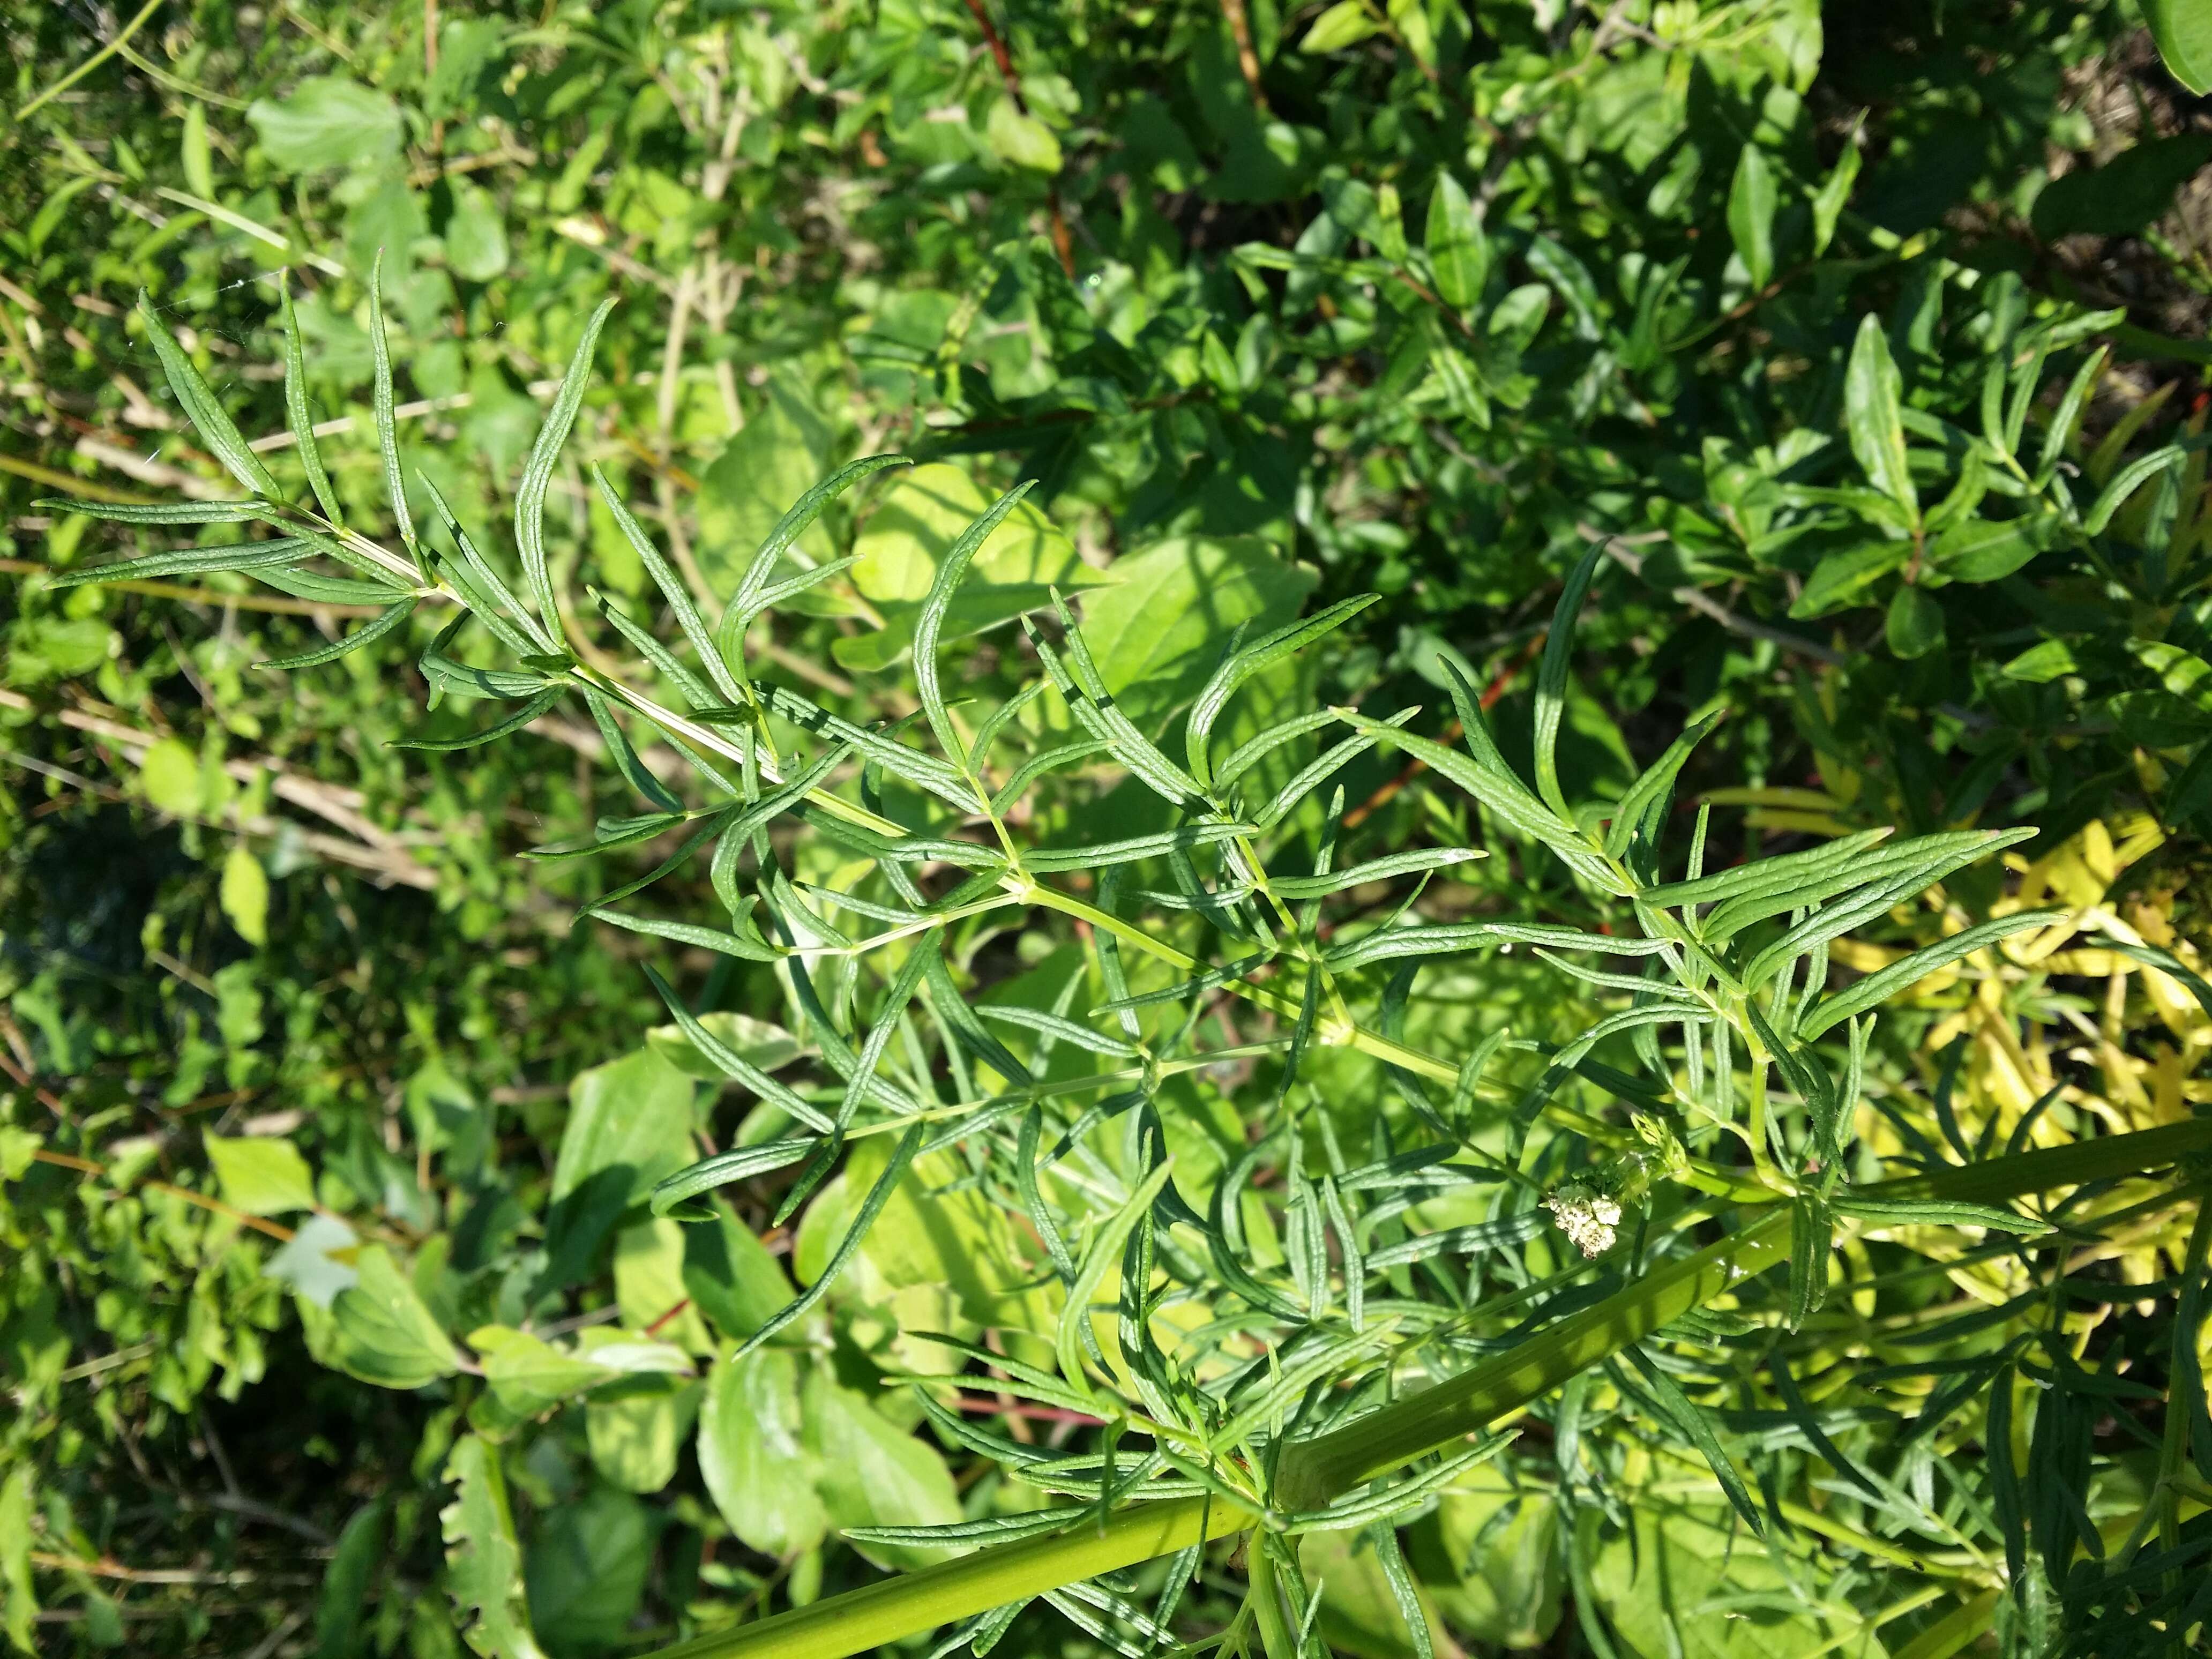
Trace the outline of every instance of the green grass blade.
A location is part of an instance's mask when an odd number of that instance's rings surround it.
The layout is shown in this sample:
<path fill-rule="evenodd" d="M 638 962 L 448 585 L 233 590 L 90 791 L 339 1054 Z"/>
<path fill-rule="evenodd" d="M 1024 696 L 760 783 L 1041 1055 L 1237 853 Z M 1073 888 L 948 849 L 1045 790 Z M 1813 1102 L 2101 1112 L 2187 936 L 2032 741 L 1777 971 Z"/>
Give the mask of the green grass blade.
<path fill-rule="evenodd" d="M 153 305 L 148 294 L 141 289 L 137 310 L 174 396 L 196 433 L 225 468 L 249 492 L 271 503 L 281 501 L 283 495 L 272 475 L 250 447 Z"/>
<path fill-rule="evenodd" d="M 559 631 L 559 613 L 550 576 L 544 537 L 544 508 L 553 474 L 587 388 L 597 339 L 616 302 L 611 297 L 602 301 L 591 315 L 531 452 L 516 491 L 514 514 L 517 544 L 526 580 L 546 629 Z"/>
<path fill-rule="evenodd" d="M 388 335 L 382 303 L 381 276 L 383 250 L 380 248 L 373 264 L 369 288 L 369 334 L 372 355 L 374 418 L 384 471 L 386 495 L 400 539 L 428 580 L 431 573 L 420 549 L 407 500 L 398 447 L 392 364 Z"/>
<path fill-rule="evenodd" d="M 279 288 L 285 345 L 284 360 L 284 394 L 288 418 L 310 488 L 325 520 L 336 528 L 343 528 L 343 514 L 320 455 L 307 403 L 305 383 L 306 369 L 299 329 L 287 272 L 279 274 Z"/>
<path fill-rule="evenodd" d="M 294 565 L 313 551 L 307 543 L 298 538 L 257 543 L 241 543 L 225 547 L 179 550 L 58 574 L 49 579 L 49 589 L 58 591 L 88 584 L 184 574 L 200 575 L 225 572 L 247 573 Z"/>
<path fill-rule="evenodd" d="M 733 1358 L 740 1359 L 755 1352 L 799 1320 L 826 1296 L 854 1258 L 921 1147 L 925 1126 L 916 1123 L 902 1136 L 885 1166 L 855 1212 L 833 1255 L 815 1279 L 756 1330 L 738 1348 Z"/>
<path fill-rule="evenodd" d="M 691 593 L 605 479 L 603 471 L 594 465 L 592 474 L 604 504 L 669 605 L 681 628 L 720 695 L 732 703 L 743 701 L 743 690 L 722 658 Z M 536 580 L 543 578 L 544 553 L 541 547 L 538 556 L 538 571 Z"/>
<path fill-rule="evenodd" d="M 1190 775 L 1202 786 L 1211 780 L 1208 744 L 1212 729 L 1234 692 L 1251 678 L 1343 625 L 1380 599 L 1380 594 L 1366 593 L 1337 602 L 1311 617 L 1286 625 L 1241 648 L 1231 649 L 1196 698 L 1186 720 L 1185 738 L 1186 759 Z"/>
<path fill-rule="evenodd" d="M 1024 480 L 1004 495 L 960 534 L 939 562 L 915 623 L 912 649 L 917 695 L 941 750 L 964 769 L 967 758 L 965 745 L 945 705 L 939 676 L 938 646 L 952 598 L 985 541 L 1029 492 L 1031 481 Z"/>
<path fill-rule="evenodd" d="M 784 1168 L 804 1158 L 817 1143 L 808 1139 L 779 1139 L 738 1148 L 708 1158 L 659 1181 L 651 1190 L 648 1204 L 654 1216 L 665 1216 L 690 1203 L 700 1194 Z"/>
<path fill-rule="evenodd" d="M 258 669 L 267 671 L 289 671 L 319 665 L 337 659 L 370 645 L 407 622 L 418 601 L 411 595 L 393 605 L 347 635 L 323 646 L 290 656 L 265 660 L 254 665 Z"/>
<path fill-rule="evenodd" d="M 143 525 L 196 525 L 215 523 L 283 522 L 270 507 L 256 503 L 225 501 L 194 501 L 169 503 L 130 504 L 84 501 L 70 498 L 36 498 L 31 505 L 40 511 L 65 513 L 100 520 Z"/>
<path fill-rule="evenodd" d="M 1536 792 L 1562 820 L 1571 824 L 1575 817 L 1561 789 L 1557 769 L 1557 738 L 1564 711 L 1580 612 L 1604 550 L 1602 544 L 1593 544 L 1585 552 L 1567 579 L 1553 619 L 1539 671 L 1535 695 L 1534 751 Z"/>
<path fill-rule="evenodd" d="M 1798 1024 L 1800 1039 L 1811 1040 L 1836 1024 L 1877 1006 L 1904 988 L 2014 933 L 2054 924 L 2068 915 L 2062 908 L 2016 913 L 1980 923 L 1929 946 L 1914 951 L 1817 1004 Z"/>

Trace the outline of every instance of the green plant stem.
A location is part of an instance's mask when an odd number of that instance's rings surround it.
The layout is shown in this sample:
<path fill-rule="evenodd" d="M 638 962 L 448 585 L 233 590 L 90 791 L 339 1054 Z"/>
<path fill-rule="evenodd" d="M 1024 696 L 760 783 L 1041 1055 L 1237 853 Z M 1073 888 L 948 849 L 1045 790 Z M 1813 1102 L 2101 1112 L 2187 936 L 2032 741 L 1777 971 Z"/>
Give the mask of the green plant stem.
<path fill-rule="evenodd" d="M 1255 1537 L 1252 1541 L 1249 1559 L 1249 1599 L 1261 1639 L 1265 1659 L 1299 1659 L 1299 1645 L 1285 1616 L 1279 1571 L 1264 1539 Z"/>
<path fill-rule="evenodd" d="M 890 1578 L 784 1613 L 659 1650 L 654 1659 L 842 1659 L 924 1630 L 975 1616 L 990 1609 L 1251 1528 L 1257 1516 L 1217 1497 L 1195 1497 L 1133 1505 L 1099 1523 L 1005 1546 Z"/>
<path fill-rule="evenodd" d="M 1358 1485 L 1511 1418 L 1544 1394 L 1684 1313 L 1789 1257 L 1792 1209 L 1770 1200 L 1736 1233 L 1645 1277 L 1492 1360 L 1334 1431 L 1285 1449 L 1273 1501 L 1283 1510 L 1321 1507 Z M 1054 1588 L 1250 1527 L 1259 1517 L 1220 1500 L 1196 1498 L 1130 1507 L 1095 1526 L 992 1549 L 661 1651 L 654 1659 L 839 1659 Z M 1869 1187 L 1867 1195 L 1994 1201 L 2159 1170 L 2212 1148 L 2212 1118 L 2202 1118 L 2069 1147 L 2050 1148 Z M 1273 1593 L 1273 1571 L 1255 1554 L 1253 1584 Z"/>
<path fill-rule="evenodd" d="M 149 0 L 143 9 L 125 25 L 116 38 L 17 110 L 13 119 L 19 123 L 69 88 L 112 56 L 119 52 L 159 7 L 162 0 Z"/>

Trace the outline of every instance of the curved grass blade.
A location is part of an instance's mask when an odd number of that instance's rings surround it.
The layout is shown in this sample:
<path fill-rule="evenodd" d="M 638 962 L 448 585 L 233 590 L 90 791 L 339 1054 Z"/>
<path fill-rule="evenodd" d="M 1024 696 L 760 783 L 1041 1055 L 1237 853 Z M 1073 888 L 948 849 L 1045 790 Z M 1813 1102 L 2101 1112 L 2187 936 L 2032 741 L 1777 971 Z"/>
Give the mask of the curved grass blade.
<path fill-rule="evenodd" d="M 173 392 L 196 433 L 230 474 L 252 494 L 272 503 L 283 498 L 274 477 L 250 447 L 151 302 L 149 294 L 141 289 L 137 308 Z"/>
<path fill-rule="evenodd" d="M 380 246 L 373 264 L 369 288 L 369 332 L 373 364 L 373 408 L 388 500 L 400 538 L 428 581 L 431 570 L 419 545 L 406 496 L 398 446 L 392 367 L 388 336 L 383 308 L 380 281 L 383 251 Z"/>
<path fill-rule="evenodd" d="M 595 465 L 592 470 L 594 483 L 617 525 L 667 601 L 681 629 L 692 645 L 708 674 L 722 696 L 735 703 L 744 699 L 741 687 L 725 662 L 691 594 L 606 480 L 602 470 Z M 543 554 L 541 547 L 538 562 L 542 574 Z"/>
<path fill-rule="evenodd" d="M 1026 479 L 1005 494 L 959 535 L 940 562 L 915 622 L 912 648 L 917 696 L 941 750 L 964 770 L 968 758 L 964 744 L 944 703 L 936 651 L 953 595 L 985 541 L 1028 493 L 1033 482 Z"/>
<path fill-rule="evenodd" d="M 350 634 L 323 646 L 293 655 L 259 662 L 254 666 L 264 671 L 290 671 L 319 665 L 332 661 L 371 644 L 404 623 L 416 607 L 417 599 L 411 595 L 390 606 Z"/>
<path fill-rule="evenodd" d="M 547 629 L 559 632 L 559 613 L 549 573 L 544 538 L 544 504 L 561 451 L 568 436 L 588 384 L 597 338 L 616 301 L 609 296 L 594 309 L 558 388 L 550 410 L 538 434 L 517 488 L 514 503 L 515 534 L 525 579 Z"/>
<path fill-rule="evenodd" d="M 343 529 L 343 514 L 320 455 L 307 403 L 305 384 L 306 371 L 298 325 L 287 271 L 282 271 L 278 280 L 284 341 L 284 396 L 288 418 L 305 471 L 307 483 L 325 520 L 335 528 Z"/>
<path fill-rule="evenodd" d="M 1449 867 L 1488 856 L 1485 852 L 1473 848 L 1419 848 L 1379 858 L 1334 872 L 1307 877 L 1271 878 L 1269 886 L 1279 897 L 1295 902 L 1330 896 L 1356 886 L 1408 873 Z"/>
<path fill-rule="evenodd" d="M 1875 1006 L 1902 988 L 2012 933 L 2052 924 L 2063 920 L 2069 912 L 2057 908 L 2022 912 L 1987 921 L 1911 953 L 1865 977 L 1814 1006 L 1799 1023 L 1798 1036 L 1806 1041 L 1814 1038 L 1834 1025 Z"/>
<path fill-rule="evenodd" d="M 655 1217 L 679 1213 L 683 1218 L 706 1218 L 712 1212 L 697 1206 L 691 1215 L 683 1213 L 699 1194 L 788 1166 L 806 1156 L 817 1143 L 810 1139 L 786 1139 L 740 1147 L 710 1157 L 662 1179 L 650 1190 L 649 1206 Z"/>
<path fill-rule="evenodd" d="M 1310 618 L 1291 623 L 1241 648 L 1231 648 L 1194 701 L 1185 724 L 1186 761 L 1191 775 L 1202 786 L 1211 782 L 1209 743 L 1212 729 L 1231 696 L 1245 682 L 1337 629 L 1382 598 L 1378 593 L 1367 593 L 1339 601 Z"/>
<path fill-rule="evenodd" d="M 858 1251 L 920 1148 L 925 1127 L 916 1122 L 901 1137 L 885 1167 L 854 1213 L 837 1248 L 816 1279 L 747 1338 L 736 1351 L 732 1360 L 742 1360 L 803 1316 L 828 1293 Z"/>
<path fill-rule="evenodd" d="M 1369 1529 L 1370 1545 L 1381 1568 L 1412 1645 L 1413 1659 L 1436 1659 L 1426 1612 L 1393 1525 L 1378 1522 Z M 1416 1500 L 1425 1493 L 1415 1493 Z"/>
<path fill-rule="evenodd" d="M 1535 698 L 1534 751 L 1536 792 L 1561 819 L 1571 824 L 1575 817 L 1562 791 L 1557 771 L 1557 738 L 1564 711 L 1574 642 L 1580 611 L 1605 549 L 1602 542 L 1590 544 L 1567 579 L 1553 619 L 1538 673 Z"/>

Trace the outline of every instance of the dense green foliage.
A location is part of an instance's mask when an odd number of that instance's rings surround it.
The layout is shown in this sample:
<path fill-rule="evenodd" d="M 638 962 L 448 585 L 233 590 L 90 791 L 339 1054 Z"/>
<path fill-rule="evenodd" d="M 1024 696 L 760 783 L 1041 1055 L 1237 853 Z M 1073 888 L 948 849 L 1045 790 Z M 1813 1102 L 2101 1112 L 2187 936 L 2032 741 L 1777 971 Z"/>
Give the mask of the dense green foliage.
<path fill-rule="evenodd" d="M 9 9 L 0 223 L 9 565 L 0 1103 L 0 1630 L 20 1650 L 592 1656 L 702 1638 L 725 1652 L 1342 1653 L 2169 1653 L 2212 1619 L 2212 1425 L 2204 1397 L 2212 601 L 2203 451 L 2206 125 L 2185 8 L 1519 3 L 1000 3 L 230 6 Z M 867 1602 L 836 1594 L 957 1558 Z"/>

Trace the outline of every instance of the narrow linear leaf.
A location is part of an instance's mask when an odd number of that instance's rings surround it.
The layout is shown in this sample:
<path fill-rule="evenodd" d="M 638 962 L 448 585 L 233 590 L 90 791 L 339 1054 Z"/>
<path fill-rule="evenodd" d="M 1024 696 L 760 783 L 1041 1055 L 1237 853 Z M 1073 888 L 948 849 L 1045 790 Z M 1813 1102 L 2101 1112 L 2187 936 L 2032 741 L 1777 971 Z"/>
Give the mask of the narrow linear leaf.
<path fill-rule="evenodd" d="M 533 695 L 515 712 L 491 726 L 465 736 L 449 738 L 402 738 L 391 740 L 386 746 L 395 749 L 452 753 L 490 743 L 529 726 L 558 703 L 566 692 L 566 687 L 553 684 Z"/>
<path fill-rule="evenodd" d="M 776 1106 L 819 1133 L 829 1134 L 833 1126 L 830 1119 L 787 1086 L 750 1063 L 720 1041 L 691 1012 L 687 1004 L 649 963 L 644 969 L 647 977 L 670 1011 L 678 1026 L 703 1059 L 757 1097 Z"/>
<path fill-rule="evenodd" d="M 310 488 L 324 517 L 333 527 L 343 528 L 343 518 L 321 458 L 307 399 L 305 365 L 288 272 L 280 272 L 278 280 L 285 347 L 284 393 L 288 418 Z"/>
<path fill-rule="evenodd" d="M 649 1203 L 653 1215 L 665 1216 L 686 1206 L 699 1194 L 781 1169 L 806 1157 L 819 1143 L 811 1139 L 776 1139 L 753 1146 L 736 1148 L 702 1160 L 659 1181 L 651 1190 Z"/>
<path fill-rule="evenodd" d="M 372 354 L 374 417 L 384 471 L 387 499 L 402 542 L 421 564 L 422 559 L 406 495 L 398 445 L 391 354 L 380 289 L 383 250 L 380 247 L 373 264 L 369 289 L 369 333 Z"/>
<path fill-rule="evenodd" d="M 1091 1390 L 1083 1364 L 1084 1337 L 1092 1314 L 1092 1300 L 1109 1269 L 1120 1265 L 1123 1245 L 1139 1218 L 1146 1213 L 1171 1175 L 1173 1159 L 1163 1159 L 1091 1240 L 1069 1290 L 1056 1331 L 1055 1347 L 1061 1376 L 1066 1384 L 1086 1395 Z"/>
<path fill-rule="evenodd" d="M 776 961 L 785 953 L 764 940 L 747 938 L 732 932 L 690 923 L 635 915 L 595 904 L 583 914 L 629 931 L 700 948 L 745 961 L 769 963 Z"/>
<path fill-rule="evenodd" d="M 975 1006 L 975 1012 L 983 1018 L 1046 1034 L 1091 1052 L 1109 1057 L 1134 1058 L 1139 1053 L 1135 1045 L 1106 1035 L 1060 1016 L 1026 1007 L 985 1003 Z"/>
<path fill-rule="evenodd" d="M 1186 759 L 1191 775 L 1202 785 L 1211 781 L 1208 745 L 1212 726 L 1236 691 L 1249 679 L 1330 633 L 1380 599 L 1380 594 L 1366 593 L 1337 602 L 1311 617 L 1285 626 L 1241 648 L 1231 650 L 1200 693 L 1187 718 L 1185 733 Z"/>
<path fill-rule="evenodd" d="M 915 622 L 912 648 L 917 696 L 942 750 L 964 769 L 967 758 L 964 744 L 945 704 L 939 678 L 938 646 L 952 598 L 984 542 L 1028 493 L 1033 482 L 1026 479 L 1005 494 L 957 538 L 939 565 Z"/>
<path fill-rule="evenodd" d="M 1617 859 L 1624 855 L 1653 807 L 1670 796 L 1676 779 L 1692 750 L 1722 719 L 1722 713 L 1717 712 L 1691 725 L 1635 781 L 1616 805 L 1605 843 L 1606 855 Z"/>
<path fill-rule="evenodd" d="M 1373 860 L 1333 872 L 1307 877 L 1271 878 L 1269 886 L 1279 897 L 1295 902 L 1329 896 L 1370 882 L 1382 880 L 1403 874 L 1449 867 L 1488 856 L 1480 849 L 1463 848 L 1415 849 Z"/>
<path fill-rule="evenodd" d="M 50 579 L 49 588 L 61 590 L 91 583 L 185 574 L 202 575 L 223 572 L 248 572 L 294 565 L 313 550 L 302 538 L 290 538 L 257 543 L 245 543 L 216 548 L 177 550 L 58 574 Z"/>
<path fill-rule="evenodd" d="M 740 614 L 766 592 L 777 559 L 810 527 L 824 508 L 853 484 L 884 468 L 915 465 L 910 457 L 890 454 L 857 459 L 807 492 L 785 514 L 756 552 L 730 602 L 729 611 Z M 735 642 L 726 637 L 721 641 L 726 651 Z"/>
<path fill-rule="evenodd" d="M 745 1340 L 734 1354 L 732 1363 L 753 1352 L 802 1317 L 825 1297 L 856 1254 L 921 1147 L 925 1126 L 916 1122 L 900 1138 L 885 1167 L 852 1218 L 836 1249 L 817 1278 Z"/>
<path fill-rule="evenodd" d="M 100 520 L 135 524 L 163 525 L 262 522 L 282 523 L 274 507 L 263 502 L 206 501 L 136 504 L 100 502 L 49 497 L 35 499 L 31 505 L 40 511 L 65 513 Z"/>
<path fill-rule="evenodd" d="M 1253 832 L 1255 826 L 1244 822 L 1190 824 L 1176 830 L 1125 840 L 1078 848 L 1040 849 L 1024 853 L 1022 861 L 1025 867 L 1038 873 L 1103 868 L 1180 851 L 1223 843 Z"/>
<path fill-rule="evenodd" d="M 341 639 L 294 655 L 262 661 L 255 666 L 264 671 L 291 671 L 326 664 L 368 646 L 405 623 L 416 607 L 417 600 L 411 596 L 395 604 Z"/>
<path fill-rule="evenodd" d="M 2069 914 L 2061 908 L 2021 912 L 1980 923 L 1939 942 L 1914 951 L 1854 983 L 1843 992 L 1823 1000 L 1799 1023 L 1798 1036 L 1808 1041 L 1839 1023 L 1877 1006 L 1905 987 L 2010 934 L 2056 923 Z"/>
<path fill-rule="evenodd" d="M 1660 1368 L 1641 1344 L 1631 1344 L 1623 1351 L 1644 1377 L 1664 1413 L 1709 1463 L 1732 1504 L 1757 1535 L 1765 1536 L 1765 1521 L 1753 1502 L 1740 1471 L 1722 1445 L 1705 1413 L 1687 1397 L 1671 1376 Z"/>
<path fill-rule="evenodd" d="M 256 572 L 257 579 L 291 596 L 330 605 L 388 605 L 414 590 L 386 578 L 367 580 L 328 575 L 301 567 L 276 567 Z"/>
<path fill-rule="evenodd" d="M 1835 1212 L 1879 1225 L 1972 1226 L 2029 1236 L 2048 1231 L 2050 1224 L 1992 1206 L 1944 1198 L 1881 1198 L 1855 1190 L 1835 1194 L 1830 1201 Z"/>
<path fill-rule="evenodd" d="M 611 297 L 602 301 L 591 315 L 532 447 L 515 493 L 514 513 L 516 538 L 526 581 L 547 629 L 559 630 L 559 613 L 550 576 L 544 538 L 544 506 L 561 450 L 568 438 L 588 385 L 598 337 L 616 301 Z"/>
<path fill-rule="evenodd" d="M 1557 771 L 1557 738 L 1565 708 L 1568 678 L 1571 671 L 1573 646 L 1581 609 L 1605 550 L 1603 543 L 1589 545 L 1567 579 L 1553 617 L 1539 670 L 1534 708 L 1534 766 L 1537 793 L 1565 823 L 1573 823 L 1573 813 L 1562 792 Z"/>
<path fill-rule="evenodd" d="M 228 471 L 249 492 L 270 502 L 281 500 L 281 491 L 273 476 L 249 446 L 155 307 L 145 289 L 141 290 L 137 308 L 171 388 L 194 430 Z"/>
<path fill-rule="evenodd" d="M 743 700 L 744 693 L 719 649 L 690 591 L 606 480 L 603 470 L 595 465 L 592 469 L 593 479 L 605 506 L 663 595 L 718 691 L 733 703 Z M 538 556 L 541 577 L 544 560 L 542 546 Z"/>

